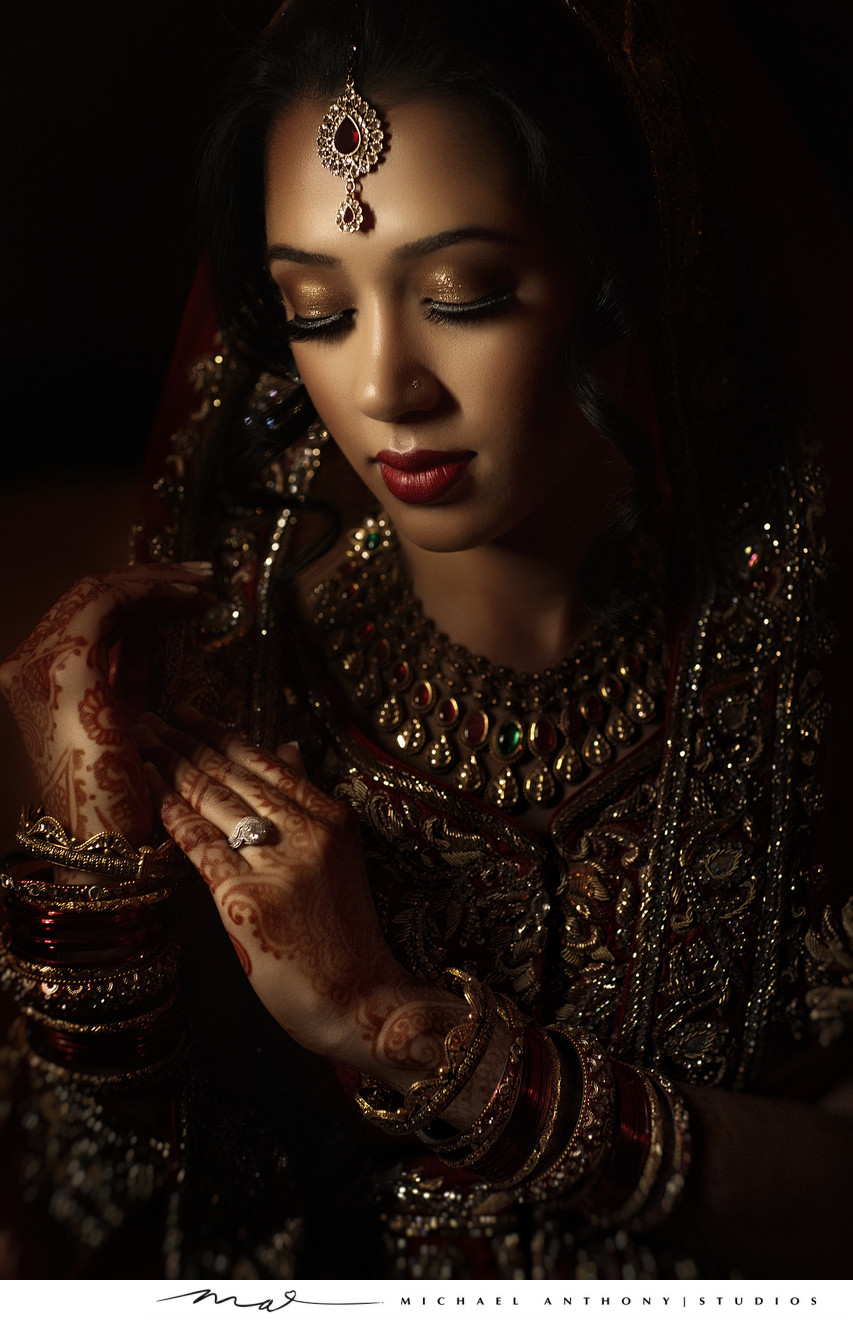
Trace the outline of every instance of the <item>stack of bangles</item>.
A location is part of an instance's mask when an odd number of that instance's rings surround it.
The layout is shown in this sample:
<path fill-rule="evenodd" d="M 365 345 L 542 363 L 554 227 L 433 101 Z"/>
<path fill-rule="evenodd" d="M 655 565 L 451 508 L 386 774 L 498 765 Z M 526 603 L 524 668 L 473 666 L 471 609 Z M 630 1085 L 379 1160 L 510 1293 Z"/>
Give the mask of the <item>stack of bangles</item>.
<path fill-rule="evenodd" d="M 578 1209 L 599 1226 L 649 1232 L 671 1213 L 682 1193 L 691 1158 L 689 1116 L 683 1099 L 670 1083 L 650 1071 L 608 1059 L 596 1039 L 579 1029 L 556 1026 L 544 1029 L 522 1018 L 512 1004 L 463 972 L 451 968 L 445 976 L 448 987 L 461 989 L 468 1008 L 467 1018 L 444 1039 L 445 1062 L 434 1079 L 413 1084 L 404 1097 L 375 1080 L 365 1080 L 355 1099 L 366 1118 L 388 1134 L 415 1136 L 447 1165 L 462 1167 L 489 1189 L 513 1190 L 526 1201 L 561 1201 Z M 467 1131 L 454 1131 L 441 1115 L 462 1092 L 484 1058 L 499 1020 L 509 1028 L 511 1041 L 503 1073 L 481 1113 Z"/>
<path fill-rule="evenodd" d="M 180 1057 L 182 1037 L 177 988 L 178 951 L 162 920 L 162 905 L 187 866 L 173 841 L 136 850 L 117 832 L 104 832 L 82 842 L 72 839 L 58 822 L 40 809 L 24 809 L 16 840 L 26 854 L 47 864 L 26 874 L 0 875 L 0 985 L 14 997 L 23 1012 L 23 1030 L 30 1059 L 59 1077 L 101 1087 L 160 1079 Z M 51 864 L 83 875 L 77 880 L 56 880 Z"/>

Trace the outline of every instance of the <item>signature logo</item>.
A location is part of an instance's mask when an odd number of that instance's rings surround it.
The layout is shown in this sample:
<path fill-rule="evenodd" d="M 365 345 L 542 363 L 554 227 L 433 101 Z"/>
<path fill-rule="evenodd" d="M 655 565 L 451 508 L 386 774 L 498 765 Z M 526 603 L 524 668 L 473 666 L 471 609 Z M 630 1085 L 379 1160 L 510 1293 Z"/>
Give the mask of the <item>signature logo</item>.
<path fill-rule="evenodd" d="M 219 1295 L 212 1289 L 203 1288 L 158 1299 L 158 1303 L 185 1300 L 191 1300 L 192 1305 L 212 1301 L 215 1305 L 230 1304 L 238 1308 L 251 1309 L 269 1313 L 276 1312 L 294 1304 L 317 1306 L 363 1306 L 378 1305 L 379 1300 L 364 1300 L 348 1302 L 298 1298 L 296 1289 L 286 1289 L 279 1298 L 268 1298 L 257 1301 L 241 1301 L 236 1294 Z"/>

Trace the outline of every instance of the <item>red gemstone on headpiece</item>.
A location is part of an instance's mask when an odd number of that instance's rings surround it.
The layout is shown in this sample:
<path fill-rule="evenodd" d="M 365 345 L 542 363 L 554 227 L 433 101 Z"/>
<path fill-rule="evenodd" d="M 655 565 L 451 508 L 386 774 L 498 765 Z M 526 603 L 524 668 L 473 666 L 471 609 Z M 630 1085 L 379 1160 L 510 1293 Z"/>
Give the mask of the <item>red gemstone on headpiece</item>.
<path fill-rule="evenodd" d="M 354 219 L 354 212 L 351 206 L 347 205 L 343 213 L 342 220 L 344 225 L 349 225 L 353 223 Z"/>
<path fill-rule="evenodd" d="M 339 125 L 335 133 L 334 142 L 335 149 L 344 156 L 352 154 L 359 146 L 361 135 L 357 125 L 350 117 L 346 116 Z"/>

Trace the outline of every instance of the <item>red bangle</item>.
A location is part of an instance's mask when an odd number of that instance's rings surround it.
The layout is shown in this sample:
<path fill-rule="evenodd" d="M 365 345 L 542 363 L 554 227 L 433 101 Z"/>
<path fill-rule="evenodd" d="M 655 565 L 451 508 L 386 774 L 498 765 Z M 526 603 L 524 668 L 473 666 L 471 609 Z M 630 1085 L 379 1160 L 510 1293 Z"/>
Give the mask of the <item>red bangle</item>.
<path fill-rule="evenodd" d="M 134 1027 L 109 1033 L 86 1034 L 85 1030 L 78 1032 L 63 1031 L 31 1019 L 26 1022 L 25 1033 L 28 1043 L 40 1058 L 63 1068 L 93 1075 L 118 1071 L 129 1071 L 161 1059 L 174 1050 L 180 1038 L 182 1021 L 180 1012 L 174 1004 L 157 1017 L 153 1015 L 145 1027 Z"/>
<path fill-rule="evenodd" d="M 528 1023 L 523 1034 L 523 1059 L 519 1093 L 512 1115 L 505 1131 L 481 1162 L 472 1163 L 469 1167 L 478 1178 L 497 1183 L 512 1179 L 524 1166 L 542 1134 L 551 1108 L 554 1081 L 547 1039 L 534 1024 Z"/>
<path fill-rule="evenodd" d="M 641 1079 L 632 1068 L 614 1060 L 612 1068 L 616 1091 L 615 1127 L 613 1143 L 608 1161 L 588 1200 L 589 1209 L 604 1219 L 622 1207 L 638 1185 L 647 1161 L 651 1144 L 650 1126 L 651 1119 L 648 1095 Z"/>
<path fill-rule="evenodd" d="M 104 962 L 105 952 L 109 954 L 109 962 L 117 962 L 153 952 L 162 941 L 163 927 L 159 919 L 152 920 L 147 913 L 144 921 L 138 912 L 128 910 L 98 915 L 83 913 L 65 913 L 50 909 L 38 913 L 7 897 L 5 907 L 8 924 L 4 932 L 8 948 L 20 958 L 45 965 L 85 966 Z"/>

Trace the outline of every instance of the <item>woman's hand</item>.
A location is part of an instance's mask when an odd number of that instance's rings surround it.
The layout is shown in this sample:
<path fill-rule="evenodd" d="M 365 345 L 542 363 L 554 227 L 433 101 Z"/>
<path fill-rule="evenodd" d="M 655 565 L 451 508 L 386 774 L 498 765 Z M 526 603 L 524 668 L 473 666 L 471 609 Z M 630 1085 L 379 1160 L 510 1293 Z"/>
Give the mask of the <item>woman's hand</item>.
<path fill-rule="evenodd" d="M 277 1022 L 307 1049 L 343 1060 L 400 1088 L 435 1072 L 442 1061 L 441 1048 L 448 1029 L 466 1015 L 465 1003 L 443 989 L 415 979 L 399 965 L 381 932 L 369 888 L 356 819 L 348 807 L 318 790 L 307 778 L 296 748 L 283 746 L 275 757 L 184 706 L 178 712 L 183 728 L 179 731 L 148 715 L 137 733 L 150 766 L 152 792 L 167 830 L 201 873 L 216 900 L 223 923 L 255 991 Z M 227 838 L 244 816 L 260 816 L 273 830 L 265 843 L 232 849 Z"/>
<path fill-rule="evenodd" d="M 210 575 L 209 565 L 142 565 L 103 575 L 84 577 L 66 594 L 0 668 L 0 689 L 8 700 L 38 780 L 44 808 L 80 840 L 105 829 L 119 830 L 135 845 L 150 841 L 153 813 L 139 754 L 132 735 L 133 713 L 127 694 L 118 695 L 110 668 L 110 652 L 121 640 L 133 645 L 133 630 L 200 607 L 201 593 Z"/>

